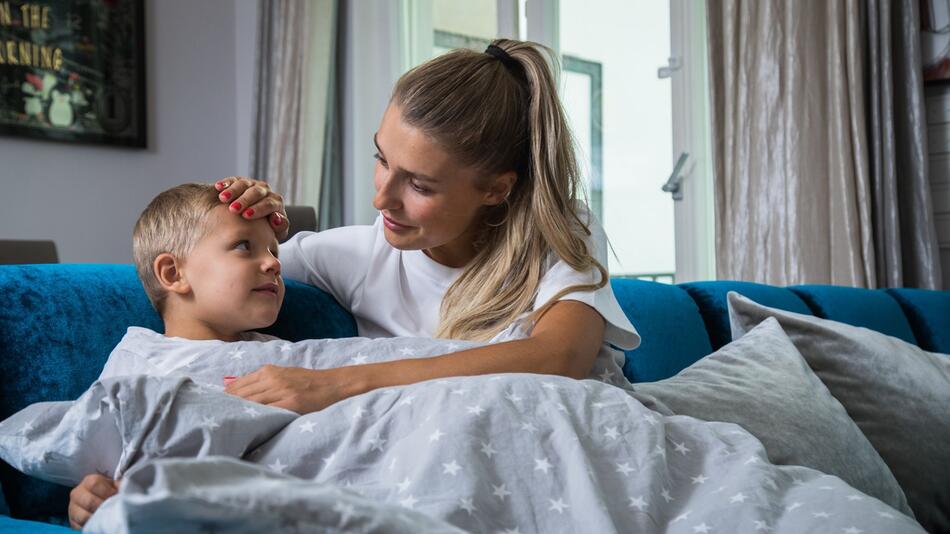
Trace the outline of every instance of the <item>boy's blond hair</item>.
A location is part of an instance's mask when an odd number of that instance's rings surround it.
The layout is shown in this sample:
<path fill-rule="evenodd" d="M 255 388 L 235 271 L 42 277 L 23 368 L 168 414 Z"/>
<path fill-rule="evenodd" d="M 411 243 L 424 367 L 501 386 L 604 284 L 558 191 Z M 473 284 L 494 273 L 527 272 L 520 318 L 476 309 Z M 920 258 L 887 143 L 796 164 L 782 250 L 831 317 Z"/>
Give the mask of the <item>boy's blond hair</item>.
<path fill-rule="evenodd" d="M 186 183 L 162 192 L 149 203 L 136 222 L 133 233 L 133 258 L 139 278 L 150 301 L 157 311 L 161 313 L 167 293 L 162 287 L 154 273 L 153 264 L 158 255 L 169 252 L 180 259 L 188 255 L 200 239 L 204 237 L 208 229 L 208 216 L 215 206 L 221 205 L 217 191 L 212 185 L 197 183 Z"/>

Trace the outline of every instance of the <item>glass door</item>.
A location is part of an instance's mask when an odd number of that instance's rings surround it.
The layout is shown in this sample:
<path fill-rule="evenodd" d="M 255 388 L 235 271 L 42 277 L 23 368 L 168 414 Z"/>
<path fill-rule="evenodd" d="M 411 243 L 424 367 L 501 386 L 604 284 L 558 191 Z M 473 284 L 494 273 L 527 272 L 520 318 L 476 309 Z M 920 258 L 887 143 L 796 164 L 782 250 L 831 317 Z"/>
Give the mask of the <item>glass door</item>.
<path fill-rule="evenodd" d="M 482 51 L 493 38 L 504 35 L 537 41 L 559 52 L 561 60 L 560 94 L 577 143 L 577 153 L 589 207 L 604 227 L 612 250 L 608 267 L 612 276 L 634 277 L 669 283 L 714 278 L 712 196 L 708 159 L 708 122 L 706 110 L 705 7 L 701 0 L 599 0 L 595 3 L 583 0 L 403 0 L 403 69 L 460 46 Z"/>

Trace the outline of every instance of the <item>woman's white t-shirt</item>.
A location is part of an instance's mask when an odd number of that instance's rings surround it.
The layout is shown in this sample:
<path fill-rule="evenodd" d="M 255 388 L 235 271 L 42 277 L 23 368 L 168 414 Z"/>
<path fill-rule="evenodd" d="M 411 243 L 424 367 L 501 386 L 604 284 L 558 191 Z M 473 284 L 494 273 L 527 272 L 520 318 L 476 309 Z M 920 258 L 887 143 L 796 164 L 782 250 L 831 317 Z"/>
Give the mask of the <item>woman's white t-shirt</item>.
<path fill-rule="evenodd" d="M 359 334 L 364 337 L 433 336 L 438 326 L 440 308 L 444 293 L 465 269 L 448 267 L 434 261 L 421 250 L 400 250 L 393 247 L 386 240 L 380 215 L 372 226 L 347 226 L 319 232 L 299 232 L 280 246 L 279 254 L 283 277 L 313 285 L 328 292 L 355 317 Z M 609 284 L 595 291 L 575 292 L 563 296 L 559 300 L 576 300 L 587 304 L 598 311 L 606 321 L 605 342 L 622 349 L 633 349 L 639 345 L 640 337 L 619 306 Z M 534 304 L 536 310 L 562 289 L 574 285 L 595 283 L 601 278 L 598 271 L 578 272 L 552 254 L 545 273 L 540 281 Z M 588 247 L 602 265 L 607 265 L 605 235 L 600 225 L 590 216 L 591 236 L 587 238 Z M 530 333 L 530 326 L 519 319 L 494 339 L 499 340 L 521 337 Z M 581 220 L 589 216 L 585 210 L 580 213 Z"/>

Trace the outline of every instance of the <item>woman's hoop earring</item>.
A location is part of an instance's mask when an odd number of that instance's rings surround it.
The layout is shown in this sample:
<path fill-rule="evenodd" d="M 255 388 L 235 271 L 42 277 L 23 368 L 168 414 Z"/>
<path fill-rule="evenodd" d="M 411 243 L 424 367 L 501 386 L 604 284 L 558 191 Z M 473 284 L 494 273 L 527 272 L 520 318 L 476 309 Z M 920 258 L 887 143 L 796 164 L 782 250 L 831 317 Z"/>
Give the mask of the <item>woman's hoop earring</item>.
<path fill-rule="evenodd" d="M 499 222 L 495 223 L 488 222 L 487 225 L 490 227 L 495 228 L 503 226 L 507 222 L 510 212 L 509 195 L 506 195 L 502 203 L 495 206 L 497 207 L 504 206 L 504 216 Z"/>

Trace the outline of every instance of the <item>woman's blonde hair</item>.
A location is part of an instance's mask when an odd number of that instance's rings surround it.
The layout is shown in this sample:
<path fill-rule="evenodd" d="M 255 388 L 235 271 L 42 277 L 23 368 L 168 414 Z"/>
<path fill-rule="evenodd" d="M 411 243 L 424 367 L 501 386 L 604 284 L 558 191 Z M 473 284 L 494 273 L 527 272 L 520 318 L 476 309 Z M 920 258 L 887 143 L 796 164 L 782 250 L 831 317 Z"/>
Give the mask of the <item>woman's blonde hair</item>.
<path fill-rule="evenodd" d="M 488 340 L 532 307 L 551 252 L 578 272 L 599 271 L 599 281 L 565 288 L 532 313 L 535 321 L 558 299 L 569 292 L 595 290 L 607 284 L 607 271 L 589 251 L 584 238 L 590 234 L 587 221 L 581 221 L 576 211 L 579 177 L 575 160 L 573 140 L 559 99 L 554 72 L 558 64 L 550 49 L 535 43 L 498 39 L 491 44 L 505 51 L 517 64 L 509 65 L 492 55 L 464 49 L 455 50 L 424 63 L 401 76 L 395 87 L 391 101 L 400 108 L 404 122 L 423 131 L 462 163 L 484 172 L 485 183 L 475 185 L 486 188 L 489 178 L 514 169 L 518 177 L 504 204 L 486 209 L 475 242 L 477 254 L 443 297 L 437 337 Z"/>

